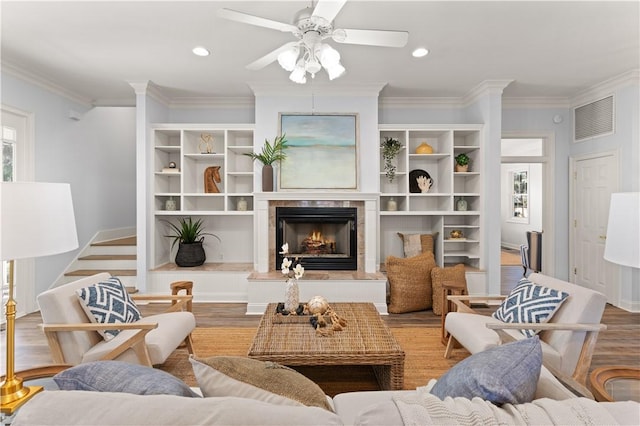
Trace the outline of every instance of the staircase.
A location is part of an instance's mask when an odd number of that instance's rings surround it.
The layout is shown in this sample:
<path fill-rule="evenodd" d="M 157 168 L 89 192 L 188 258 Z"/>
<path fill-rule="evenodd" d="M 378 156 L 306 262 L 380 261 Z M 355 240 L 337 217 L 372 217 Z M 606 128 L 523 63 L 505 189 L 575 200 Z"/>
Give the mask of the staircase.
<path fill-rule="evenodd" d="M 137 272 L 136 267 L 136 249 L 137 241 L 135 235 L 103 241 L 95 241 L 88 245 L 64 274 L 62 282 L 69 282 L 79 278 L 96 274 L 102 272 L 107 272 L 114 276 L 118 277 L 131 293 L 137 292 L 136 285 Z"/>

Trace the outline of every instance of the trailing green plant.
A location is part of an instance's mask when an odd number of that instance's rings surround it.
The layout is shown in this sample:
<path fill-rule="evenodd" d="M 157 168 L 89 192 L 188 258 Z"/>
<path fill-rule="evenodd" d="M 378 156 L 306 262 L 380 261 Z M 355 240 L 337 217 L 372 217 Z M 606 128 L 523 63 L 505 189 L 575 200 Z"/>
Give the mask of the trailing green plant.
<path fill-rule="evenodd" d="M 384 167 L 386 175 L 391 183 L 395 177 L 396 169 L 397 168 L 393 161 L 395 159 L 402 148 L 402 145 L 397 138 L 385 137 L 384 141 L 382 141 L 380 145 L 382 150 L 382 154 L 384 161 Z"/>
<path fill-rule="evenodd" d="M 204 232 L 204 227 L 202 219 L 198 219 L 195 221 L 190 217 L 185 218 L 180 218 L 177 225 L 171 222 L 165 220 L 173 232 L 165 237 L 174 238 L 171 247 L 172 248 L 177 244 L 175 243 L 191 244 L 199 242 L 203 242 L 205 235 L 209 235 L 219 239 L 219 237 L 212 233 Z"/>
<path fill-rule="evenodd" d="M 469 157 L 464 153 L 459 153 L 455 158 L 456 163 L 461 166 L 464 166 L 469 164 Z"/>
<path fill-rule="evenodd" d="M 258 160 L 264 165 L 272 165 L 274 162 L 284 160 L 286 157 L 284 150 L 289 147 L 286 145 L 287 141 L 284 134 L 275 138 L 272 145 L 266 138 L 265 143 L 260 153 L 253 152 L 243 154 L 250 157 L 254 160 Z"/>

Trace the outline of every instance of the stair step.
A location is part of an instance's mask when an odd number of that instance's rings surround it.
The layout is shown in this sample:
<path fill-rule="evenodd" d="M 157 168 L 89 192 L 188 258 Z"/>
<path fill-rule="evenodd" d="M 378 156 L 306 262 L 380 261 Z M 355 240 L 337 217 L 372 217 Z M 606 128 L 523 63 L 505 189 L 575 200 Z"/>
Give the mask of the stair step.
<path fill-rule="evenodd" d="M 79 260 L 136 260 L 137 256 L 134 254 L 96 254 L 94 255 L 89 255 L 77 258 Z"/>
<path fill-rule="evenodd" d="M 79 270 L 70 271 L 65 273 L 65 276 L 89 276 L 97 274 L 103 272 L 107 272 L 114 276 L 136 276 L 137 274 L 136 270 L 134 269 L 107 270 L 89 269 L 81 269 Z"/>
<path fill-rule="evenodd" d="M 136 236 L 127 237 L 111 240 L 99 242 L 92 243 L 91 246 L 134 246 L 137 244 L 137 240 Z"/>

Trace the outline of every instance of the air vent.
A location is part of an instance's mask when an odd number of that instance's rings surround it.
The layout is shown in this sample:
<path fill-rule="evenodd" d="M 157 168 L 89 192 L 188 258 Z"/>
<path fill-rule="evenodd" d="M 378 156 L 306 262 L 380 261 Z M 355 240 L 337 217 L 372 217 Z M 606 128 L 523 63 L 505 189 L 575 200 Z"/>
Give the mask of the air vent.
<path fill-rule="evenodd" d="M 575 141 L 580 141 L 604 135 L 613 133 L 614 129 L 614 97 L 612 95 L 574 109 L 574 137 Z"/>

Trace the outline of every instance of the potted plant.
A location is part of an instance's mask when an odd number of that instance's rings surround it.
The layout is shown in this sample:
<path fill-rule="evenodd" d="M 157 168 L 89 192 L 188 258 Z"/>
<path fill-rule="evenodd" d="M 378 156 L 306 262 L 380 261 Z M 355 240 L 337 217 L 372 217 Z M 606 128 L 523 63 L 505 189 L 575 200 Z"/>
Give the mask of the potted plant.
<path fill-rule="evenodd" d="M 468 171 L 469 163 L 469 157 L 464 153 L 459 153 L 455 158 L 456 166 L 455 171 L 458 172 L 466 172 Z"/>
<path fill-rule="evenodd" d="M 254 160 L 258 160 L 263 164 L 262 173 L 262 188 L 263 192 L 269 192 L 273 191 L 273 163 L 284 160 L 287 157 L 284 151 L 287 147 L 286 143 L 285 134 L 274 138 L 273 146 L 266 138 L 265 143 L 260 153 L 253 152 L 243 154 L 250 157 Z"/>
<path fill-rule="evenodd" d="M 203 245 L 205 235 L 210 235 L 216 238 L 220 241 L 220 238 L 214 234 L 204 232 L 202 218 L 195 221 L 190 217 L 186 218 L 179 218 L 179 225 L 166 221 L 172 232 L 165 237 L 173 238 L 171 249 L 178 243 L 179 245 L 175 260 L 175 262 L 178 266 L 185 267 L 200 266 L 205 262 L 206 256 Z"/>
<path fill-rule="evenodd" d="M 396 171 L 397 167 L 395 161 L 394 161 L 398 154 L 402 148 L 402 145 L 397 138 L 385 137 L 384 141 L 381 142 L 382 156 L 383 156 L 385 173 L 390 183 L 392 183 L 395 176 Z"/>

